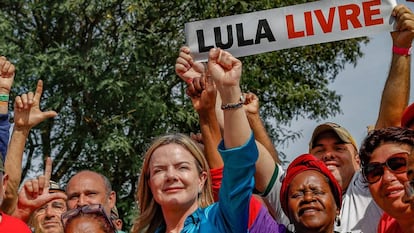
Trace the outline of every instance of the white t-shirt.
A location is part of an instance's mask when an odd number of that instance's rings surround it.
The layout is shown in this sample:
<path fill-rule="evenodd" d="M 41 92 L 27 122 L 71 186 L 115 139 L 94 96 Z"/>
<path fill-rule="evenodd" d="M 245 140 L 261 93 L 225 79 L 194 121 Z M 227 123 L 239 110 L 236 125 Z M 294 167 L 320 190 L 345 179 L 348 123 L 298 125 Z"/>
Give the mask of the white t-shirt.
<path fill-rule="evenodd" d="M 278 164 L 276 164 L 275 173 L 272 178 L 274 178 L 269 184 L 269 189 L 271 185 L 271 190 L 269 190 L 269 192 L 264 194 L 263 199 L 267 206 L 270 212 L 277 222 L 277 223 L 282 224 L 286 226 L 288 226 L 290 222 L 288 218 L 285 214 L 280 204 L 280 194 L 281 184 L 283 179 L 285 175 L 285 172 L 283 168 Z"/>
<path fill-rule="evenodd" d="M 350 232 L 355 233 L 377 233 L 378 224 L 383 212 L 373 200 L 367 184 L 365 183 L 361 172 L 356 172 L 353 177 L 346 191 L 342 197 L 342 205 L 340 214 L 341 226 L 339 227 L 335 226 L 335 231 L 346 233 Z M 282 181 L 285 173 L 282 167 L 278 166 L 279 171 L 276 179 L 269 193 L 264 196 L 263 197 L 269 208 L 273 209 L 269 211 L 274 213 L 275 220 L 279 223 L 289 226 L 289 220 L 284 213 L 280 204 L 280 190 Z"/>
<path fill-rule="evenodd" d="M 340 214 L 341 222 L 341 229 L 336 229 L 340 232 L 354 232 L 373 233 L 377 233 L 378 224 L 381 217 L 383 213 L 382 209 L 377 205 L 373 199 L 369 190 L 368 185 L 364 180 L 363 176 L 361 172 L 356 172 L 353 177 L 346 191 L 343 195 L 342 206 Z"/>

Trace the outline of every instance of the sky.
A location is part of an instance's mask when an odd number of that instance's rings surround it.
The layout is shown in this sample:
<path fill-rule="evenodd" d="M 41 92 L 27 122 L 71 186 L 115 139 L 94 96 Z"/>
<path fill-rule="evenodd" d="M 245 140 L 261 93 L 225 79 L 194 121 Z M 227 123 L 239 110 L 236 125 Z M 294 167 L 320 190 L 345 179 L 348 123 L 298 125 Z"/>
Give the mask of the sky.
<path fill-rule="evenodd" d="M 358 60 L 356 66 L 347 64 L 345 68 L 330 85 L 331 90 L 336 90 L 338 94 L 342 96 L 340 107 L 343 113 L 330 118 L 320 121 L 305 119 L 300 119 L 292 123 L 289 129 L 302 132 L 302 137 L 298 140 L 284 147 L 277 147 L 277 149 L 284 152 L 287 156 L 289 162 L 299 155 L 308 152 L 308 143 L 314 128 L 318 125 L 328 121 L 335 122 L 346 128 L 356 140 L 359 147 L 367 132 L 367 126 L 375 124 L 378 115 L 381 96 L 382 92 L 389 70 L 391 58 L 392 41 L 389 32 L 385 32 L 369 37 L 370 41 L 367 45 L 363 45 L 362 50 L 364 56 Z M 414 3 L 398 0 L 397 3 L 401 3 L 407 5 L 410 9 L 414 10 Z M 413 87 L 414 81 L 411 81 L 411 90 L 409 103 L 414 102 Z M 412 75 L 414 72 L 413 60 L 411 66 Z"/>

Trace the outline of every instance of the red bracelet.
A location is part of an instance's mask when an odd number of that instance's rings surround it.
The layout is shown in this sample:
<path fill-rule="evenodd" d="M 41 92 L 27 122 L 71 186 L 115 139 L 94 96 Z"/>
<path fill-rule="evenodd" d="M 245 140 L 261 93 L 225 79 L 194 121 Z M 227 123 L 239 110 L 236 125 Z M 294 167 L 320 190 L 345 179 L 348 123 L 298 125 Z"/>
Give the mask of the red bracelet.
<path fill-rule="evenodd" d="M 393 53 L 403 56 L 409 56 L 411 55 L 412 47 L 406 48 L 396 47 L 398 46 L 393 45 L 392 49 Z"/>

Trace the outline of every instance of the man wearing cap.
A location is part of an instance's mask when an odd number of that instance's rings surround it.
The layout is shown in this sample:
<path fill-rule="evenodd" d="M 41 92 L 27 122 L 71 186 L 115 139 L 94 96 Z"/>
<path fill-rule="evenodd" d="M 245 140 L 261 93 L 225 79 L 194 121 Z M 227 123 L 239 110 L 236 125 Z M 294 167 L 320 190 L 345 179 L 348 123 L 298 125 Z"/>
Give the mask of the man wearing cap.
<path fill-rule="evenodd" d="M 29 222 L 34 229 L 34 233 L 62 233 L 64 232 L 61 220 L 61 216 L 67 209 L 66 200 L 62 198 L 58 198 L 60 199 L 55 199 L 50 201 L 41 207 L 34 211 Z M 59 192 L 64 194 L 65 192 L 60 186 L 57 182 L 51 181 L 50 180 L 49 193 L 54 193 Z"/>
<path fill-rule="evenodd" d="M 401 119 L 401 126 L 407 128 L 414 129 L 414 103 L 412 103 L 405 109 L 403 115 Z"/>
<path fill-rule="evenodd" d="M 341 219 L 341 227 L 336 230 L 340 232 L 353 232 L 376 233 L 379 221 L 382 211 L 374 202 L 367 186 L 360 171 L 360 163 L 358 155 L 358 148 L 356 142 L 345 128 L 333 123 L 325 123 L 316 127 L 312 135 L 309 145 L 309 152 L 323 161 L 339 183 L 343 191 L 343 197 L 340 215 Z M 396 31 L 392 32 L 391 35 L 393 41 L 392 58 L 389 74 L 382 94 L 379 115 L 376 123 L 375 128 L 383 128 L 393 126 L 399 126 L 403 112 L 407 104 L 409 94 L 410 72 L 411 59 L 410 54 L 412 41 L 414 37 L 414 15 L 410 9 L 403 5 L 397 5 L 394 9 L 392 13 L 396 21 Z M 277 208 L 280 204 L 277 199 L 277 190 L 280 183 L 272 180 L 269 184 L 271 191 L 264 198 L 269 204 L 269 208 Z"/>
<path fill-rule="evenodd" d="M 377 229 L 378 222 L 382 215 L 382 211 L 375 203 L 360 171 L 360 162 L 358 154 L 358 147 L 354 139 L 346 129 L 337 124 L 328 122 L 320 125 L 316 127 L 312 135 L 309 146 L 310 153 L 323 161 L 340 185 L 343 191 L 342 207 L 340 212 L 341 226 L 336 229 L 341 232 L 373 232 L 373 229 Z"/>
<path fill-rule="evenodd" d="M 355 141 L 351 135 L 346 129 L 335 123 L 325 123 L 316 127 L 312 135 L 309 145 L 309 152 L 313 154 L 324 162 L 337 180 L 343 191 L 343 195 L 342 206 L 340 215 L 341 219 L 341 229 L 336 229 L 341 232 L 377 232 L 378 223 L 383 211 L 377 205 L 372 198 L 371 194 L 360 170 L 360 162 L 358 154 L 358 147 Z M 393 41 L 393 52 L 391 68 L 382 94 L 379 115 L 375 127 L 375 129 L 393 126 L 399 126 L 403 112 L 407 104 L 409 95 L 410 71 L 411 60 L 410 53 L 405 54 L 399 53 L 397 47 L 411 48 L 412 41 L 414 37 L 414 15 L 410 9 L 403 5 L 399 5 L 394 8 L 393 12 L 397 25 L 397 30 L 391 33 Z"/>

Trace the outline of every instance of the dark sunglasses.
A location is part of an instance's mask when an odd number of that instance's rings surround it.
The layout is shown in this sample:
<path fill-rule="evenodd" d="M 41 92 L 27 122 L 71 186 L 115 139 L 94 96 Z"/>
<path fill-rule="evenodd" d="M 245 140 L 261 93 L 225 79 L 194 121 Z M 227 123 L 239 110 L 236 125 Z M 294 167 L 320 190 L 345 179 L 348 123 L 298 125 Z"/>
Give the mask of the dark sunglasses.
<path fill-rule="evenodd" d="M 92 205 L 81 206 L 75 209 L 70 210 L 66 212 L 61 215 L 61 219 L 64 229 L 66 228 L 67 223 L 77 216 L 78 216 L 83 213 L 84 214 L 90 214 L 103 217 L 103 218 L 107 224 L 110 228 L 111 232 L 116 232 L 115 227 L 110 219 L 106 213 L 102 205 L 100 204 L 90 204 Z"/>
<path fill-rule="evenodd" d="M 407 160 L 409 153 L 405 152 L 401 152 L 393 155 L 389 158 L 383 163 L 376 162 L 368 163 L 363 169 L 363 174 L 365 178 L 366 181 L 370 184 L 372 184 L 378 182 L 383 175 L 384 173 L 384 166 L 385 166 L 392 172 L 396 174 L 403 173 L 407 171 Z"/>

